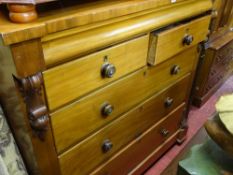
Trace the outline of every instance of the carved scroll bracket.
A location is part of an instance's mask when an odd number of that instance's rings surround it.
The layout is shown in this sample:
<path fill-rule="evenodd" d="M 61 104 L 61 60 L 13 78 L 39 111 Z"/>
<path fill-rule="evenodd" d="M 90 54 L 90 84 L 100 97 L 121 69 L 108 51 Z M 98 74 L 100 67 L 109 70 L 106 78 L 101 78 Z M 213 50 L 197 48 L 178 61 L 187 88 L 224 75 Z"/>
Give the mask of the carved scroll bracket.
<path fill-rule="evenodd" d="M 49 121 L 48 110 L 46 105 L 43 99 L 43 82 L 42 73 L 40 72 L 36 74 L 25 78 L 19 78 L 13 75 L 13 76 L 16 86 L 20 92 L 23 98 L 25 103 L 30 125 L 33 130 L 38 137 L 42 140 L 44 140 L 45 135 L 48 128 Z"/>

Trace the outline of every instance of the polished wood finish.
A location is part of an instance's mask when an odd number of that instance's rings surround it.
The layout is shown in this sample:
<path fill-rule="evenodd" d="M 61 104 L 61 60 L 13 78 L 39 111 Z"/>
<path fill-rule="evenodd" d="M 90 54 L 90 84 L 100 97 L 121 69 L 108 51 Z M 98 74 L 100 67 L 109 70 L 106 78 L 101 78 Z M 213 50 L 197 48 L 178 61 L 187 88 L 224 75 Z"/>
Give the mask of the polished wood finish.
<path fill-rule="evenodd" d="M 226 1 L 227 0 L 215 0 L 213 4 L 213 12 L 215 15 L 213 17 L 210 28 L 211 29 L 211 33 L 213 33 L 219 30 L 220 27 L 221 29 L 220 25 L 223 14 Z"/>
<path fill-rule="evenodd" d="M 26 77 L 34 74 L 39 71 L 40 72 L 44 70 L 45 70 L 45 63 L 43 58 L 42 47 L 40 42 L 39 39 L 35 39 L 37 40 L 32 40 L 23 42 L 19 44 L 15 44 L 11 45 L 11 49 L 14 60 L 14 64 L 16 65 L 17 73 L 20 77 Z"/>
<path fill-rule="evenodd" d="M 214 37 L 214 35 L 215 35 L 219 33 L 222 30 L 227 30 L 232 27 L 233 7 L 233 2 L 230 0 L 215 0 L 213 4 L 213 14 L 215 14 L 212 19 L 210 29 L 211 29 L 211 33 L 213 36 L 210 36 L 210 38 Z"/>
<path fill-rule="evenodd" d="M 44 72 L 43 73 L 45 83 L 45 87 L 49 108 L 51 111 L 58 107 L 83 96 L 100 87 L 108 84 L 113 81 L 118 79 L 123 76 L 128 74 L 146 65 L 146 61 L 148 45 L 148 35 L 143 36 L 109 48 L 81 58 L 63 65 L 50 69 Z M 109 64 L 115 66 L 116 72 L 112 77 L 108 78 L 101 74 L 104 65 Z"/>
<path fill-rule="evenodd" d="M 147 14 L 124 21 L 104 26 L 98 27 L 94 29 L 83 32 L 77 33 L 73 33 L 66 35 L 66 37 L 57 38 L 50 41 L 43 42 L 43 48 L 45 59 L 46 66 L 50 67 L 60 63 L 74 59 L 78 56 L 92 52 L 105 47 L 113 43 L 120 42 L 128 38 L 136 36 L 140 33 L 144 33 L 148 31 L 152 31 L 172 23 L 178 20 L 181 20 L 192 16 L 202 12 L 209 8 L 209 1 L 202 0 L 204 1 L 198 1 L 181 5 L 178 4 L 172 8 L 165 8 L 161 10 L 158 10 L 152 13 Z M 60 52 L 64 47 L 69 47 L 69 50 L 66 52 Z"/>
<path fill-rule="evenodd" d="M 148 132 L 164 123 L 167 128 L 161 128 L 161 134 L 166 138 L 164 142 L 159 142 L 148 149 L 146 155 L 138 154 L 141 158 L 131 166 L 124 165 L 121 169 L 130 170 L 132 174 L 140 174 L 171 146 L 177 141 L 184 141 L 187 130 L 187 116 L 189 96 L 198 57 L 199 53 L 197 43 L 179 52 L 171 54 L 171 56 L 155 66 L 147 65 L 147 57 L 149 40 L 148 36 L 153 32 L 186 23 L 190 21 L 207 18 L 212 5 L 211 0 L 179 0 L 175 2 L 168 0 L 139 0 L 133 1 L 102 0 L 98 1 L 88 1 L 76 6 L 63 8 L 59 10 L 48 10 L 39 14 L 38 20 L 29 24 L 15 24 L 10 22 L 2 10 L 0 14 L 1 48 L 11 57 L 5 57 L 0 61 L 5 65 L 0 68 L 2 77 L 0 81 L 7 84 L 0 88 L 2 102 L 18 140 L 21 145 L 22 152 L 32 175 L 49 175 L 86 174 L 107 163 L 122 152 L 132 154 L 128 149 L 137 138 L 144 139 Z M 49 116 L 49 123 L 46 117 L 46 127 L 42 128 L 43 132 L 38 130 L 42 120 L 37 121 L 42 115 Z M 206 31 L 206 25 L 200 25 L 199 31 Z M 12 72 L 15 76 L 16 89 L 11 77 Z M 189 43 L 192 38 L 185 36 L 185 42 Z M 24 137 L 26 138 L 28 145 L 24 146 Z M 34 118 L 29 114 L 36 114 Z M 171 126 L 172 133 L 168 133 Z M 110 62 L 103 65 L 104 61 Z M 27 133 L 23 138 L 22 133 Z M 179 39 L 175 38 L 174 43 Z"/>
<path fill-rule="evenodd" d="M 24 100 L 28 116 L 29 123 L 31 128 L 32 128 L 34 134 L 38 136 L 39 139 L 44 140 L 49 123 L 48 109 L 47 108 L 46 104 L 44 103 L 44 99 L 42 91 L 43 87 L 43 82 L 42 75 L 41 73 L 37 73 L 37 74 L 23 78 L 19 78 L 14 75 L 13 76 L 14 81 L 16 86 Z"/>
<path fill-rule="evenodd" d="M 228 25 L 231 30 L 232 30 L 233 26 L 233 9 L 232 7 L 231 13 L 229 17 L 229 20 L 227 25 Z"/>
<path fill-rule="evenodd" d="M 133 170 L 128 174 L 131 175 L 140 175 L 144 173 L 145 171 L 146 170 L 157 160 L 170 148 L 176 143 L 177 139 L 177 137 L 181 131 L 178 130 L 174 135 L 163 143 L 148 156 Z"/>
<path fill-rule="evenodd" d="M 226 32 L 228 33 L 223 33 L 225 34 L 220 37 L 222 38 L 217 39 L 210 43 L 209 42 L 209 47 L 211 50 L 215 50 L 216 51 L 220 49 L 233 40 L 233 32 Z"/>
<path fill-rule="evenodd" d="M 213 94 L 232 73 L 233 70 L 232 70 L 231 66 L 233 50 L 233 32 L 229 32 L 227 33 L 221 37 L 209 43 L 208 48 L 205 53 L 205 59 L 201 61 L 197 75 L 195 86 L 193 93 L 193 104 L 199 107 L 207 101 L 209 97 Z"/>
<path fill-rule="evenodd" d="M 101 21 L 124 16 L 143 11 L 149 11 L 153 9 L 157 10 L 159 8 L 167 5 L 171 5 L 171 0 L 152 0 L 144 1 L 146 0 L 131 1 L 127 1 L 103 0 L 105 1 L 100 1 L 89 4 L 78 6 L 72 7 L 66 10 L 61 9 L 61 10 L 49 12 L 39 15 L 41 16 L 37 22 L 29 24 L 18 25 L 12 23 L 5 17 L 3 13 L 0 13 L 0 22 L 1 28 L 0 32 L 2 35 L 3 40 L 5 44 L 11 44 L 44 36 L 47 34 L 56 32 L 68 29 Z M 183 1 L 184 5 L 185 13 L 180 14 L 176 13 L 173 15 L 165 17 L 157 23 L 160 27 L 162 21 L 166 21 L 164 25 L 189 17 L 200 14 L 210 9 L 212 4 L 209 0 L 177 0 L 179 6 Z M 170 14 L 172 11 L 160 14 L 161 16 Z M 176 2 L 172 5 L 176 6 Z M 177 13 L 180 9 L 176 9 Z"/>
<path fill-rule="evenodd" d="M 101 175 L 105 173 L 107 173 L 113 175 L 123 174 L 127 174 L 132 170 L 149 155 L 163 143 L 168 139 L 170 139 L 179 129 L 183 111 L 184 109 L 184 104 L 182 104 L 173 111 L 168 115 L 157 123 L 151 127 L 146 131 L 140 135 L 129 144 L 120 151 L 115 154 L 112 158 L 108 160 L 90 174 L 93 175 Z M 161 130 L 162 130 L 165 129 L 169 131 L 169 134 L 165 136 L 161 134 Z M 124 169 L 125 165 L 127 165 L 126 168 L 125 167 Z"/>
<path fill-rule="evenodd" d="M 10 125 L 12 130 L 18 146 L 20 150 L 20 152 L 23 156 L 28 172 L 34 174 L 38 173 L 38 165 L 37 165 L 34 153 L 32 144 L 30 139 L 30 135 L 28 132 L 29 129 L 25 114 L 21 110 L 21 105 L 23 104 L 18 97 L 17 90 L 16 90 L 14 82 L 12 78 L 12 73 L 15 74 L 18 72 L 14 66 L 13 57 L 12 59 L 11 51 L 9 47 L 5 46 L 4 47 L 2 43 L 0 45 L 0 58 L 1 56 L 0 62 L 1 66 L 0 67 L 0 102 L 2 107 L 4 111 L 4 113 Z M 24 140 L 24 142 L 21 141 Z"/>
<path fill-rule="evenodd" d="M 65 12 L 62 10 L 54 11 L 58 13 L 62 13 L 62 16 L 67 16 L 65 24 L 60 18 L 61 14 L 57 15 L 55 12 L 53 15 L 42 14 L 50 17 L 48 18 L 51 19 L 47 24 L 47 26 L 49 33 L 51 33 L 67 29 L 92 23 L 110 19 L 127 15 L 147 10 L 159 8 L 171 4 L 171 0 L 146 0 L 148 1 L 140 0 L 135 1 L 137 2 L 127 1 L 102 0 L 101 1 L 93 2 L 87 4 L 81 5 L 77 5 L 73 7 L 69 8 L 69 12 Z M 182 2 L 188 0 L 177 0 L 176 3 Z M 94 9 L 95 13 L 93 15 L 93 11 Z"/>
<path fill-rule="evenodd" d="M 12 45 L 12 53 L 14 62 L 16 67 L 17 73 L 16 75 L 19 77 L 27 77 L 33 74 L 33 72 L 39 72 L 43 70 L 44 69 L 44 65 L 43 58 L 41 50 L 41 46 L 38 40 L 33 40 L 23 43 L 21 44 L 23 45 Z M 47 130 L 44 136 L 43 140 L 38 139 L 37 135 L 35 134 L 31 128 L 29 129 L 30 133 L 31 141 L 33 145 L 33 149 L 35 157 L 36 157 L 36 161 L 39 167 L 38 173 L 45 174 L 55 174 L 59 175 L 60 173 L 58 162 L 58 160 L 56 156 L 56 152 L 55 148 L 53 144 L 53 138 L 50 125 L 48 125 Z M 24 115 L 27 118 L 29 117 L 26 111 L 27 106 L 25 105 L 23 97 L 20 95 L 18 95 L 23 109 Z M 43 89 L 41 89 L 41 95 L 42 93 L 44 104 L 45 102 L 45 98 Z M 30 120 L 26 119 L 28 123 L 29 121 Z M 48 167 L 53 167 L 49 169 L 48 168 Z M 20 89 L 18 89 L 19 93 Z M 27 148 L 23 149 L 27 150 Z M 29 127 L 29 122 L 28 124 Z"/>
<path fill-rule="evenodd" d="M 121 114 L 150 96 L 155 93 L 166 87 L 173 82 L 192 71 L 198 55 L 196 46 L 182 53 L 156 67 L 144 68 L 104 88 L 97 91 L 66 107 L 51 114 L 51 117 L 55 141 L 58 152 L 60 152 L 81 139 L 91 132 L 92 132 L 101 127 Z M 101 113 L 101 108 L 106 102 L 110 103 L 115 108 L 111 116 L 104 118 Z M 179 65 L 181 69 L 177 75 L 171 75 L 171 70 L 174 65 Z"/>
<path fill-rule="evenodd" d="M 20 45 L 12 45 L 10 49 L 10 47 L 4 47 L 1 42 L 1 47 L 5 52 L 7 49 L 7 55 L 3 55 L 2 60 L 4 66 L 1 66 L 1 73 L 4 86 L 2 84 L 1 95 L 1 102 L 3 106 L 6 113 L 7 118 L 9 119 L 21 151 L 24 158 L 26 162 L 27 167 L 30 174 L 53 174 L 60 175 L 58 164 L 58 160 L 56 156 L 56 152 L 53 143 L 53 138 L 50 126 L 48 126 L 47 131 L 44 137 L 43 141 L 38 138 L 31 128 L 29 122 L 28 118 L 27 107 L 25 103 L 23 98 L 20 93 L 20 89 L 16 89 L 13 79 L 12 74 L 22 78 L 27 77 L 31 75 L 35 72 L 42 71 L 44 68 L 43 59 L 40 47 L 38 40 L 33 40 L 23 43 Z M 44 95 L 43 88 L 41 92 L 44 102 Z M 47 167 L 53 167 L 49 169 Z"/>
<path fill-rule="evenodd" d="M 229 0 L 225 0 L 225 3 L 223 8 L 223 12 L 221 16 L 220 25 L 220 27 L 229 27 L 229 23 L 232 19 L 231 20 L 232 16 L 231 16 L 233 5 L 233 1 Z"/>
<path fill-rule="evenodd" d="M 46 30 L 45 26 L 40 23 L 35 22 L 37 23 L 23 24 L 17 24 L 10 22 L 9 22 L 8 18 L 6 18 L 3 12 L 0 12 L 0 24 L 1 28 L 0 29 L 1 39 L 3 40 L 3 44 L 5 45 L 9 45 L 18 43 L 22 42 L 39 38 L 47 33 Z"/>
<path fill-rule="evenodd" d="M 19 23 L 28 23 L 36 20 L 38 16 L 36 11 L 35 9 L 35 5 L 31 4 L 9 4 L 7 5 L 9 12 L 9 17 L 12 22 Z"/>
<path fill-rule="evenodd" d="M 210 15 L 203 17 L 184 24 L 182 24 L 167 30 L 157 31 L 153 32 L 150 37 L 150 46 L 148 56 L 148 62 L 153 65 L 159 64 L 160 63 L 182 51 L 191 47 L 205 40 L 208 33 L 208 28 L 210 20 Z M 192 37 L 192 40 L 190 44 L 185 44 L 183 39 L 188 36 Z"/>
<path fill-rule="evenodd" d="M 210 33 L 208 41 L 206 42 L 203 50 L 201 56 L 198 68 L 198 70 L 195 82 L 195 86 L 193 90 L 193 104 L 199 107 L 207 101 L 209 97 L 213 94 L 232 73 L 232 69 L 230 65 L 232 64 L 232 48 L 233 34 L 232 30 L 233 14 L 233 1 L 229 0 L 215 0 L 213 4 L 213 13 L 210 28 Z"/>
<path fill-rule="evenodd" d="M 61 168 L 63 174 L 67 173 L 71 175 L 76 174 L 88 174 L 95 167 L 99 164 L 106 160 L 118 150 L 131 141 L 146 130 L 161 119 L 179 104 L 185 99 L 187 87 L 188 87 L 189 77 L 186 77 L 184 80 L 172 87 L 160 93 L 153 96 L 131 110 L 113 122 L 81 142 L 66 152 L 60 155 L 59 157 Z M 103 152 L 101 148 L 102 145 L 105 140 L 110 140 L 113 145 L 112 149 L 107 152 Z M 166 107 L 164 103 L 168 97 L 174 99 L 174 103 L 171 107 Z M 181 115 L 181 111 L 183 111 L 183 105 L 177 115 Z M 84 161 L 85 157 L 89 157 L 89 159 Z M 182 88 L 183 93 L 180 92 Z M 69 164 L 71 160 L 73 163 Z"/>

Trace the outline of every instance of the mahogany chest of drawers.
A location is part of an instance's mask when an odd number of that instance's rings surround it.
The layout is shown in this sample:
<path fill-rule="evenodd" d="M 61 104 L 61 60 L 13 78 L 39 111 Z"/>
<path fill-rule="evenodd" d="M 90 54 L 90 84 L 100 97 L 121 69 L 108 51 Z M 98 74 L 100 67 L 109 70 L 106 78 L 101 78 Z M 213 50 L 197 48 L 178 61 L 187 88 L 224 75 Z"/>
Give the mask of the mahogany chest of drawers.
<path fill-rule="evenodd" d="M 153 0 L 148 1 L 140 0 L 135 2 L 102 1 L 74 7 L 60 14 L 51 12 L 39 18 L 37 22 L 26 24 L 12 24 L 2 17 L 3 28 L 1 32 L 2 36 L 1 55 L 1 100 L 14 132 L 30 174 L 55 175 L 108 175 L 141 174 L 175 143 L 183 143 L 187 129 L 186 121 L 190 92 L 199 55 L 199 49 L 198 44 L 206 39 L 210 20 L 209 11 L 212 5 L 210 0 L 181 0 L 176 2 Z"/>

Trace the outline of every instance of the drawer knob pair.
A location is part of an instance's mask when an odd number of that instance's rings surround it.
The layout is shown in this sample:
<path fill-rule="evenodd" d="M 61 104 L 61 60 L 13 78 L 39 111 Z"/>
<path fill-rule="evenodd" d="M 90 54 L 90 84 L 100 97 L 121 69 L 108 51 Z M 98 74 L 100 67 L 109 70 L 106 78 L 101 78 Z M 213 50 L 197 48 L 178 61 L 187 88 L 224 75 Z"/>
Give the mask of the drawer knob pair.
<path fill-rule="evenodd" d="M 116 72 L 116 68 L 113 64 L 107 63 L 103 65 L 102 68 L 101 73 L 104 78 L 112 78 L 113 76 Z"/>
<path fill-rule="evenodd" d="M 164 128 L 163 129 L 162 128 L 160 132 L 163 137 L 167 137 L 169 134 L 170 133 L 169 130 L 168 130 Z"/>
<path fill-rule="evenodd" d="M 171 69 L 171 74 L 174 75 L 178 74 L 179 73 L 181 69 L 179 65 L 174 65 Z"/>
<path fill-rule="evenodd" d="M 105 153 L 111 150 L 113 146 L 112 142 L 111 141 L 107 139 L 108 140 L 105 140 L 102 146 L 102 151 Z"/>
<path fill-rule="evenodd" d="M 102 115 L 106 117 L 112 114 L 112 113 L 114 109 L 113 105 L 106 103 L 102 108 L 102 112 L 101 110 Z"/>
<path fill-rule="evenodd" d="M 191 45 L 194 39 L 192 35 L 186 35 L 183 39 L 183 45 L 187 45 L 187 46 Z"/>

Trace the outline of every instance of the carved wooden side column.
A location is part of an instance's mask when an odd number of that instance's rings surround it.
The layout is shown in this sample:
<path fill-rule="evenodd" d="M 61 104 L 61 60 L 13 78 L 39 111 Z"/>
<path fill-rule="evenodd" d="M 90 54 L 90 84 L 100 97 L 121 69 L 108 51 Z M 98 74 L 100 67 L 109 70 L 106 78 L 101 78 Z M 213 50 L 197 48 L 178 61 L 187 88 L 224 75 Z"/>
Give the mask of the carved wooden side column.
<path fill-rule="evenodd" d="M 16 88 L 12 87 L 18 94 L 16 98 L 18 99 L 17 104 L 21 106 L 20 110 L 16 112 L 23 114 L 21 119 L 24 124 L 24 128 L 27 132 L 30 138 L 31 144 L 29 145 L 25 145 L 23 140 L 19 140 L 19 143 L 21 143 L 21 148 L 23 155 L 26 155 L 28 152 L 28 147 L 32 147 L 32 151 L 31 153 L 35 160 L 35 162 L 29 157 L 24 156 L 25 160 L 27 166 L 30 170 L 29 175 L 60 175 L 59 161 L 54 142 L 50 120 L 49 113 L 46 102 L 44 88 L 42 73 L 45 69 L 45 64 L 43 56 L 43 52 L 41 43 L 40 38 L 32 40 L 26 41 L 20 43 L 14 44 L 10 46 L 12 58 L 14 63 L 15 72 L 9 71 L 8 75 L 9 79 L 10 79 L 14 73 L 14 81 Z M 15 119 L 15 113 L 12 113 L 8 118 Z M 14 127 L 15 134 L 20 128 Z M 30 167 L 35 164 L 33 169 Z M 13 107 L 9 107 L 9 111 Z M 0 67 L 0 74 L 1 72 L 1 65 Z M 9 59 L 5 59 L 8 61 Z"/>
<path fill-rule="evenodd" d="M 32 129 L 37 136 L 43 141 L 45 138 L 46 131 L 48 130 L 49 121 L 48 110 L 43 100 L 43 92 L 42 94 L 43 82 L 42 73 L 38 72 L 40 73 L 34 74 L 36 75 L 29 76 L 26 78 L 17 78 L 17 77 L 13 75 L 14 80 L 16 84 L 17 90 L 18 88 L 21 94 L 24 99 L 24 102 L 26 106 L 26 110 L 29 118 L 29 123 Z"/>
<path fill-rule="evenodd" d="M 31 22 L 37 19 L 38 16 L 35 7 L 35 5 L 31 4 L 9 4 L 7 5 L 9 12 L 9 18 L 10 18 L 12 22 L 21 23 L 26 23 Z"/>

